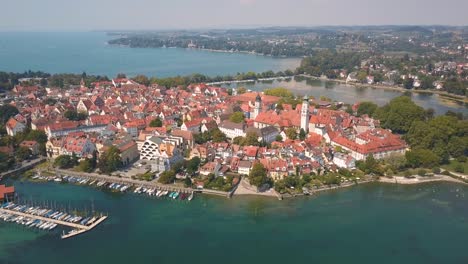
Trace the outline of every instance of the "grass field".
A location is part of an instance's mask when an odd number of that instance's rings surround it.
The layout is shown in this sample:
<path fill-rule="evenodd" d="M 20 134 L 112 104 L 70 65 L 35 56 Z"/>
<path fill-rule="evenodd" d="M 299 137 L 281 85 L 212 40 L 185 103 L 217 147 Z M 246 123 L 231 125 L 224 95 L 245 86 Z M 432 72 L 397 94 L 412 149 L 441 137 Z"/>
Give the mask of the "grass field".
<path fill-rule="evenodd" d="M 442 168 L 446 169 L 453 172 L 457 172 L 456 170 L 457 166 L 461 166 L 463 168 L 463 172 L 461 172 L 457 171 L 460 173 L 468 174 L 468 161 L 462 162 L 460 162 L 456 160 L 451 160 L 449 164 L 442 166 Z"/>

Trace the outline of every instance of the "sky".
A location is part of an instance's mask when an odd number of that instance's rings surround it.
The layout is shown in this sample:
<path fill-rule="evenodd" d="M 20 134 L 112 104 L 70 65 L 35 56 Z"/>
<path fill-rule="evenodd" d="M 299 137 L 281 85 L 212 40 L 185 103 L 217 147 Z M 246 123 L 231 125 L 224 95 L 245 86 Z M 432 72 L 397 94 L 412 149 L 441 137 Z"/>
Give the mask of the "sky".
<path fill-rule="evenodd" d="M 263 26 L 309 26 L 332 25 L 454 25 L 468 25 L 468 0 L 305 0 L 3 0 L 0 18 L 0 31 L 45 31 L 120 30 L 198 29 L 203 28 L 237 28 Z"/>

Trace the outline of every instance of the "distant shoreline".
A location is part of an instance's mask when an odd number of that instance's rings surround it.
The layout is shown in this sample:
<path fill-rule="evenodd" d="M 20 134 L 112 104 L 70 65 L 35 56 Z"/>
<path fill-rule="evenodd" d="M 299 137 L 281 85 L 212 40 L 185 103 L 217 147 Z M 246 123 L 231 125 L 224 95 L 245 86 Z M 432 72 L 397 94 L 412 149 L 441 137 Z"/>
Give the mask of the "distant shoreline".
<path fill-rule="evenodd" d="M 451 94 L 444 91 L 430 90 L 424 90 L 406 89 L 401 87 L 395 86 L 391 86 L 372 84 L 349 83 L 343 80 L 337 79 L 322 79 L 318 77 L 307 75 L 301 74 L 303 75 L 296 75 L 306 78 L 310 78 L 310 79 L 326 81 L 338 83 L 352 86 L 360 88 L 371 88 L 388 90 L 397 91 L 404 93 L 405 92 L 427 94 L 436 94 L 450 100 L 456 101 L 461 103 L 468 104 L 468 97 L 459 95 Z"/>
<path fill-rule="evenodd" d="M 175 49 L 173 48 L 189 50 L 205 51 L 219 53 L 245 54 L 252 55 L 267 57 L 282 59 L 299 59 L 299 60 L 305 57 L 306 56 L 276 56 L 260 53 L 258 53 L 254 51 L 243 51 L 237 50 L 233 51 L 229 50 L 221 50 L 215 49 L 199 48 L 195 47 L 191 48 L 187 47 L 176 47 L 178 46 L 170 47 L 163 47 L 165 46 L 159 47 L 133 47 L 129 45 L 123 44 L 113 44 L 108 42 L 107 40 L 106 44 L 110 46 L 114 46 L 131 48 L 152 49 Z"/>

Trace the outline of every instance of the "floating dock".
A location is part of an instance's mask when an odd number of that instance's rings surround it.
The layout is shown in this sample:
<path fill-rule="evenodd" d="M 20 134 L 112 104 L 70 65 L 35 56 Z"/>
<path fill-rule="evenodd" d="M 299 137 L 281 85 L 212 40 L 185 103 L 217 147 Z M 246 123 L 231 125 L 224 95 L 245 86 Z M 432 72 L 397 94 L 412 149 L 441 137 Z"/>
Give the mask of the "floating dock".
<path fill-rule="evenodd" d="M 101 216 L 96 222 L 89 226 L 84 226 L 87 228 L 85 229 L 75 229 L 70 232 L 68 234 L 64 234 L 60 237 L 63 239 L 66 239 L 71 237 L 76 236 L 83 233 L 88 231 L 92 229 L 107 219 L 107 216 Z"/>

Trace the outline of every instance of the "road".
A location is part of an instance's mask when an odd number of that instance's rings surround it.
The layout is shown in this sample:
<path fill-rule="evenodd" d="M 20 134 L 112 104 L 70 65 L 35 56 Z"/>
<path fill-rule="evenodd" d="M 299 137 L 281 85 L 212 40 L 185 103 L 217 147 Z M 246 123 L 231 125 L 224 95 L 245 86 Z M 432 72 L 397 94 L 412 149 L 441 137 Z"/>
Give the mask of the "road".
<path fill-rule="evenodd" d="M 0 180 L 4 177 L 8 175 L 12 175 L 25 170 L 32 168 L 38 164 L 44 161 L 47 158 L 42 157 L 32 160 L 28 161 L 24 161 L 21 163 L 21 167 L 17 168 L 4 172 L 0 174 Z"/>

